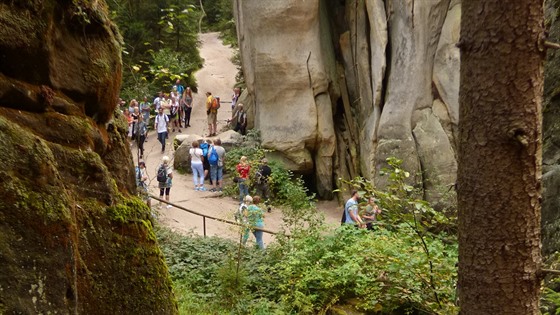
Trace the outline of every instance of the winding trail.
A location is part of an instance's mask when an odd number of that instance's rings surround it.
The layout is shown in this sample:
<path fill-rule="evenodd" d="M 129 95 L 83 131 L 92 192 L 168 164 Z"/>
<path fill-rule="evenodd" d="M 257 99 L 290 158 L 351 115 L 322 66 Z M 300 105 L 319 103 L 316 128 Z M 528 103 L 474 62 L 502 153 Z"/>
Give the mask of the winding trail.
<path fill-rule="evenodd" d="M 207 132 L 205 101 L 205 91 L 211 91 L 213 95 L 221 97 L 222 102 L 230 101 L 237 71 L 236 67 L 230 60 L 234 51 L 229 47 L 223 45 L 217 33 L 205 33 L 199 35 L 201 56 L 204 60 L 203 68 L 196 73 L 196 77 L 198 84 L 198 93 L 193 93 L 193 108 L 190 128 L 183 128 L 181 134 L 194 134 L 206 136 Z M 191 210 L 229 220 L 233 220 L 233 213 L 238 207 L 237 199 L 223 196 L 218 193 L 195 191 L 191 174 L 182 175 L 174 172 L 173 184 L 170 194 L 170 201 Z M 158 201 L 152 199 L 152 207 L 157 210 L 160 223 L 180 233 L 188 233 L 203 234 L 203 218 L 176 208 L 166 208 L 164 204 L 161 209 L 157 209 Z M 145 144 L 145 151 L 144 158 L 150 179 L 150 193 L 157 196 L 159 191 L 155 177 L 156 170 L 164 154 L 173 159 L 173 139 L 179 132 L 172 132 L 169 136 L 165 153 L 161 154 L 161 146 L 157 139 L 156 133 L 151 131 Z M 238 239 L 239 228 L 228 224 L 207 219 L 206 224 L 206 235 Z M 321 202 L 319 208 L 323 210 L 328 221 L 334 223 L 339 222 L 340 211 L 335 202 Z M 267 213 L 265 217 L 265 228 L 274 231 L 280 230 L 282 219 L 280 209 L 273 209 L 272 213 Z M 230 103 L 223 103 L 218 113 L 218 131 L 226 124 L 226 120 L 231 117 L 231 108 Z M 265 232 L 264 237 L 265 244 L 270 243 L 275 237 Z M 132 148 L 136 165 L 136 145 Z M 250 237 L 250 242 L 254 242 L 254 238 Z"/>

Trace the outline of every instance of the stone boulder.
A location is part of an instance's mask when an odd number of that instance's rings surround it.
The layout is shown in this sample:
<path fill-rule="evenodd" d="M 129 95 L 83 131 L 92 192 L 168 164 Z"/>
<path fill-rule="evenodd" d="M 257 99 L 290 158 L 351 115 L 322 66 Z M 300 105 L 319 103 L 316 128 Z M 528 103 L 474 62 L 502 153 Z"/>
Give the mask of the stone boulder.
<path fill-rule="evenodd" d="M 22 1 L 0 0 L 0 149 L 3 165 L 0 171 L 2 197 L 0 201 L 0 312 L 8 314 L 123 314 L 140 313 L 177 314 L 177 308 L 163 255 L 157 245 L 152 227 L 150 209 L 135 196 L 136 190 L 131 152 L 126 137 L 126 122 L 120 114 L 113 115 L 120 86 L 121 66 L 119 36 L 115 26 L 110 22 L 104 1 Z"/>
<path fill-rule="evenodd" d="M 185 139 L 182 142 L 175 150 L 173 162 L 174 168 L 181 172 L 192 173 L 191 167 L 190 163 L 191 159 L 189 151 L 192 146 L 192 142 L 196 141 L 201 142 L 207 140 L 198 135 L 190 135 L 181 138 Z M 207 138 L 211 140 L 220 139 L 222 143 L 222 146 L 226 149 L 226 153 L 233 148 L 240 146 L 244 140 L 242 135 L 232 130 L 228 130 L 214 137 Z"/>
<path fill-rule="evenodd" d="M 191 163 L 191 159 L 189 151 L 192 146 L 190 141 L 188 142 L 183 142 L 175 151 L 173 161 L 173 168 L 178 171 L 187 173 L 192 174 Z"/>
<path fill-rule="evenodd" d="M 329 19 L 319 14 L 321 1 L 280 1 L 236 0 L 234 4 L 238 23 L 238 34 L 244 74 L 249 97 L 254 103 L 254 109 L 249 108 L 248 112 L 250 120 L 254 118 L 254 128 L 261 130 L 262 147 L 274 151 L 296 171 L 315 174 L 317 178 L 319 194 L 329 196 L 333 188 L 332 163 L 336 145 L 336 140 L 332 118 L 333 99 L 331 95 L 337 90 L 332 83 L 336 81 L 336 66 L 332 41 L 329 31 Z"/>
<path fill-rule="evenodd" d="M 234 148 L 238 147 L 242 144 L 244 140 L 242 135 L 239 133 L 232 130 L 229 130 L 219 134 L 216 138 L 220 138 L 222 145 L 226 151 L 226 152 Z"/>

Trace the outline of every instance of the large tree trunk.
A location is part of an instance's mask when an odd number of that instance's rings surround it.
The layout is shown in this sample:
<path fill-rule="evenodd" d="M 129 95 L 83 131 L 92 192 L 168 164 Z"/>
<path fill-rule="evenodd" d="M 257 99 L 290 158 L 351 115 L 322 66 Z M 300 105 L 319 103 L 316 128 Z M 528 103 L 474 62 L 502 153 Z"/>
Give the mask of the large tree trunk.
<path fill-rule="evenodd" d="M 543 0 L 504 1 L 500 0 L 464 0 L 461 27 L 461 67 L 458 184 L 459 228 L 459 294 L 462 314 L 538 314 L 539 277 L 538 270 L 540 263 L 541 158 L 541 108 L 543 88 L 543 54 L 540 41 L 543 34 Z"/>

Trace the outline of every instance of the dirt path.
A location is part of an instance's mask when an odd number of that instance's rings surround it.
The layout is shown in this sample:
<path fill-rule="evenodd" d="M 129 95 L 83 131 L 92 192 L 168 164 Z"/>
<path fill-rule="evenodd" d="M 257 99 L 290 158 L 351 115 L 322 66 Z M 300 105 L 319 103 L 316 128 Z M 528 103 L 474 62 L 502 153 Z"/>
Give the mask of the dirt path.
<path fill-rule="evenodd" d="M 194 134 L 205 136 L 207 132 L 205 105 L 205 91 L 211 91 L 213 95 L 221 97 L 222 102 L 230 100 L 237 70 L 230 60 L 233 53 L 232 49 L 223 45 L 217 33 L 200 34 L 201 47 L 200 52 L 202 57 L 205 61 L 203 68 L 196 73 L 196 77 L 198 84 L 198 93 L 194 94 L 193 109 L 190 128 L 183 129 L 181 134 Z M 226 219 L 232 220 L 234 211 L 238 208 L 238 200 L 216 193 L 195 191 L 191 174 L 181 175 L 175 171 L 170 196 L 171 202 L 192 210 L 202 213 Z M 192 232 L 203 235 L 203 218 L 176 208 L 157 208 L 158 202 L 152 199 L 153 208 L 157 210 L 160 223 L 182 233 Z M 161 147 L 155 132 L 151 132 L 145 145 L 145 151 L 144 158 L 150 179 L 150 192 L 155 195 L 159 195 L 159 191 L 155 177 L 156 170 L 164 154 L 173 159 L 172 140 L 179 132 L 172 132 L 169 136 L 165 153 L 161 154 Z M 231 225 L 206 219 L 206 235 L 238 239 L 239 235 L 237 228 Z M 328 221 L 334 223 L 339 222 L 340 212 L 336 202 L 321 202 L 318 208 L 325 212 Z M 282 221 L 280 209 L 273 209 L 272 213 L 267 213 L 265 219 L 265 228 L 276 232 L 280 228 Z M 218 115 L 218 131 L 224 126 L 227 119 L 231 117 L 231 108 L 230 103 L 223 103 Z M 265 244 L 270 243 L 274 237 L 265 232 L 264 239 Z M 135 145 L 132 151 L 136 152 Z"/>

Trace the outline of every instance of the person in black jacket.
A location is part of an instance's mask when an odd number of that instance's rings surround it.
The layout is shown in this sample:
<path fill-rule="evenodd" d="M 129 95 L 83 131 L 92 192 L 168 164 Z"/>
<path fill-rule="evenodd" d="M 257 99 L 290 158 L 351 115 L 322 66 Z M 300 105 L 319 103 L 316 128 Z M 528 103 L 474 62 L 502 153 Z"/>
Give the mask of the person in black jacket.
<path fill-rule="evenodd" d="M 269 178 L 272 172 L 270 167 L 268 165 L 268 161 L 265 157 L 261 161 L 261 165 L 255 175 L 255 181 L 257 194 L 263 197 L 268 212 L 271 212 L 271 207 L 269 203 L 270 199 Z"/>

